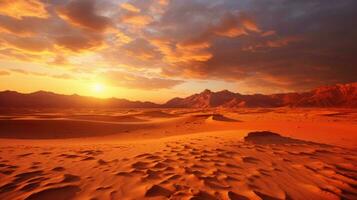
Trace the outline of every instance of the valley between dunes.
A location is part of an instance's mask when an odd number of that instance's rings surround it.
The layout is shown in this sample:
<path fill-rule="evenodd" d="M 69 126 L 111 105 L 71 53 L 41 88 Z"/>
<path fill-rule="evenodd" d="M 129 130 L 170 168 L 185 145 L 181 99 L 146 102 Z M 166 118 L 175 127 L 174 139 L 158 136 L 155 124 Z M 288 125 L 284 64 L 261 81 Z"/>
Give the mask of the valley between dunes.
<path fill-rule="evenodd" d="M 268 200 L 277 199 L 357 199 L 357 109 L 298 109 L 286 108 L 264 109 L 245 109 L 164 109 L 70 110 L 52 109 L 2 110 L 0 120 L 0 199 L 47 199 L 52 200 L 65 199 L 194 199 Z M 244 138 L 253 131 L 270 131 L 282 136 L 267 135 Z"/>

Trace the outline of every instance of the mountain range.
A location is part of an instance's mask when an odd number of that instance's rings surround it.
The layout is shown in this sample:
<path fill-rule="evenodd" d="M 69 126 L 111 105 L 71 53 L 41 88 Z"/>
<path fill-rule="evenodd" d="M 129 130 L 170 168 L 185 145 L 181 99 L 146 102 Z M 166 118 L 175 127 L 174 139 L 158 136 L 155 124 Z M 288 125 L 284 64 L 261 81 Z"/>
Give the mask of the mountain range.
<path fill-rule="evenodd" d="M 239 93 L 235 93 L 225 90 L 217 92 L 213 92 L 209 90 L 206 90 L 201 93 L 184 98 L 176 98 L 172 99 L 165 104 L 164 107 L 174 107 L 197 108 L 226 107 L 224 108 L 251 107 L 281 107 L 285 106 L 294 107 L 357 107 L 357 82 L 346 84 L 339 84 L 332 86 L 324 86 L 307 92 L 297 93 L 285 93 L 266 95 L 261 94 L 245 95 Z"/>
<path fill-rule="evenodd" d="M 304 107 L 348 107 L 357 108 L 357 82 L 352 83 L 340 84 L 320 87 L 310 91 L 298 93 L 284 93 L 267 95 L 261 94 L 243 95 L 245 94 L 235 93 L 225 90 L 217 92 L 213 92 L 207 89 L 200 93 L 183 98 L 176 97 L 163 104 L 156 104 L 151 102 L 133 101 L 122 99 L 113 98 L 105 99 L 75 95 L 63 95 L 50 92 L 40 91 L 27 94 L 20 93 L 13 91 L 6 91 L 0 92 L 0 107 L 4 108 L 23 108 L 27 107 L 44 108 L 129 108 L 214 108 L 219 107 L 223 108 L 258 107 Z"/>
<path fill-rule="evenodd" d="M 0 93 L 0 107 L 16 108 L 20 107 L 29 108 L 156 108 L 161 106 L 152 102 L 132 101 L 124 99 L 113 98 L 103 99 L 92 97 L 80 96 L 75 94 L 73 95 L 66 95 L 58 94 L 51 92 L 43 91 L 39 91 L 32 93 L 26 94 L 20 93 L 13 91 L 4 91 Z"/>

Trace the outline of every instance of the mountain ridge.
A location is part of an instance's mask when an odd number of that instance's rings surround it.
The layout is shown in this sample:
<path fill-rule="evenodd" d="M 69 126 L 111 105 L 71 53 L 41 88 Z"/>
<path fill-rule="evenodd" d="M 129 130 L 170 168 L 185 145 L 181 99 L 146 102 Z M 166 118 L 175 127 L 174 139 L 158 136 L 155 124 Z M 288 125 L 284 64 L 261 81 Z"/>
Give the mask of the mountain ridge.
<path fill-rule="evenodd" d="M 157 108 L 161 105 L 146 101 L 131 101 L 126 99 L 112 98 L 102 99 L 94 97 L 82 96 L 75 94 L 70 95 L 58 94 L 52 92 L 44 91 L 38 91 L 26 94 L 8 90 L 0 92 L 0 107 L 10 107 L 14 108 L 18 107 L 53 108 L 150 108 Z"/>
<path fill-rule="evenodd" d="M 219 92 L 213 92 L 207 89 L 200 93 L 194 94 L 185 98 L 174 98 L 165 103 L 163 107 L 168 107 L 199 108 L 203 108 L 220 107 L 227 108 L 250 107 L 282 107 L 286 106 L 293 107 L 357 107 L 357 82 L 342 84 L 338 84 L 331 86 L 325 86 L 319 87 L 310 91 L 298 93 L 299 92 L 284 93 L 280 93 L 268 95 L 260 94 L 251 94 L 247 95 L 231 92 L 227 90 L 217 91 Z"/>
<path fill-rule="evenodd" d="M 204 90 L 203 92 L 194 94 L 187 97 L 175 97 L 163 104 L 158 104 L 147 101 L 133 101 L 125 99 L 113 98 L 102 99 L 93 97 L 81 96 L 77 94 L 67 95 L 59 94 L 42 90 L 26 94 L 8 90 L 0 91 L 0 107 L 13 108 L 24 108 L 28 107 L 43 108 L 238 108 L 247 107 L 251 108 L 258 107 L 348 107 L 357 108 L 357 82 L 343 84 L 338 84 L 331 86 L 324 86 L 305 92 L 280 93 L 267 95 L 261 94 L 250 94 L 246 95 L 225 90 L 214 92 L 208 89 Z"/>

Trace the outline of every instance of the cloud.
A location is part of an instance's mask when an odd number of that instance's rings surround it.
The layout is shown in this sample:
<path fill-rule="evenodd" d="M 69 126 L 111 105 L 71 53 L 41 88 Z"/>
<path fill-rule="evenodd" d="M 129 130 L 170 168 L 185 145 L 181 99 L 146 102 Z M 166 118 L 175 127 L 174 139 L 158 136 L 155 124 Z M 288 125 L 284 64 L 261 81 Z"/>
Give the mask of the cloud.
<path fill-rule="evenodd" d="M 103 39 L 101 35 L 93 34 L 69 34 L 71 35 L 66 35 L 58 36 L 54 39 L 57 46 L 76 52 L 87 50 L 94 50 L 99 48 L 103 46 L 104 44 Z"/>
<path fill-rule="evenodd" d="M 260 43 L 258 42 L 254 45 L 243 47 L 243 50 L 252 51 L 263 51 L 261 50 L 269 51 L 271 47 L 272 48 L 278 48 L 289 45 L 291 43 L 300 42 L 305 39 L 304 38 L 296 36 L 289 36 L 285 37 L 268 40 L 263 41 Z M 264 35 L 262 36 L 266 36 L 268 35 Z"/>
<path fill-rule="evenodd" d="M 161 63 L 162 65 L 161 59 L 162 55 L 158 49 L 144 38 L 138 38 L 127 43 L 122 44 L 113 48 L 109 48 L 104 51 L 103 54 L 104 59 L 109 62 L 116 65 L 120 64 L 122 66 L 127 66 L 127 68 L 142 68 L 140 69 L 157 68 Z"/>
<path fill-rule="evenodd" d="M 66 73 L 56 74 L 49 74 L 38 72 L 36 72 L 28 70 L 19 69 L 13 68 L 15 69 L 10 69 L 10 71 L 20 74 L 27 75 L 39 76 L 44 77 L 48 77 L 60 79 L 75 79 L 75 77 L 70 74 Z"/>
<path fill-rule="evenodd" d="M 164 15 L 161 22 L 161 27 L 157 25 L 163 33 L 176 39 L 178 46 L 195 46 L 206 45 L 206 48 L 200 48 L 212 56 L 199 60 L 185 60 L 181 62 L 171 63 L 170 67 L 163 68 L 163 73 L 173 77 L 177 76 L 190 78 L 227 80 L 233 82 L 245 82 L 267 88 L 275 88 L 295 90 L 303 90 L 323 84 L 342 82 L 356 81 L 357 73 L 357 61 L 354 57 L 357 45 L 357 28 L 349 21 L 344 19 L 352 19 L 357 17 L 353 10 L 357 5 L 355 1 L 338 2 L 332 1 L 315 1 L 314 3 L 306 1 L 292 2 L 288 1 L 281 5 L 277 5 L 270 1 L 242 1 L 238 3 L 234 1 L 219 1 L 223 4 L 215 4 L 210 1 L 200 4 L 198 0 L 185 5 L 175 1 Z M 330 10 L 335 10 L 332 15 Z M 214 17 L 209 13 L 214 12 Z"/>
<path fill-rule="evenodd" d="M 122 23 L 126 23 L 131 25 L 140 26 L 144 26 L 150 24 L 153 20 L 153 18 L 152 17 L 148 15 L 144 15 L 133 13 L 129 13 L 125 15 L 124 15 L 120 18 L 120 22 Z"/>
<path fill-rule="evenodd" d="M 46 51 L 52 48 L 52 44 L 48 41 L 38 37 L 19 37 L 7 35 L 2 35 L 1 39 L 8 47 L 16 49 L 22 51 L 30 52 L 32 53 L 37 52 L 41 52 Z"/>
<path fill-rule="evenodd" d="M 0 71 L 0 76 L 10 75 L 10 72 L 6 71 Z"/>
<path fill-rule="evenodd" d="M 102 74 L 101 73 L 101 77 L 107 81 L 110 85 L 136 89 L 154 90 L 159 89 L 167 89 L 172 88 L 177 85 L 181 84 L 185 81 L 180 80 L 166 79 L 164 78 L 150 77 L 138 75 L 133 74 L 120 71 L 108 71 Z"/>
<path fill-rule="evenodd" d="M 127 3 L 123 3 L 119 6 L 122 8 L 130 12 L 139 13 L 141 10 L 133 5 L 129 3 L 125 2 Z"/>
<path fill-rule="evenodd" d="M 14 1 L 28 8 L 31 2 L 35 2 L 32 6 L 39 8 L 31 13 L 31 9 L 23 9 L 22 14 L 14 14 L 12 9 L 5 10 L 10 1 L 0 1 L 0 61 L 18 60 L 24 62 L 48 65 L 50 67 L 68 67 L 66 57 L 78 65 L 71 66 L 73 73 L 86 70 L 88 75 L 94 71 L 105 71 L 109 69 L 125 71 L 137 70 L 141 72 L 149 72 L 162 73 L 152 78 L 135 72 L 124 75 L 145 82 L 154 82 L 152 88 L 160 88 L 157 83 L 170 86 L 174 85 L 175 81 L 185 79 L 221 80 L 253 86 L 249 88 L 264 88 L 268 91 L 275 90 L 303 90 L 323 84 L 356 81 L 357 73 L 357 28 L 351 19 L 357 18 L 355 10 L 357 2 L 353 0 L 337 1 L 330 0 L 302 1 L 282 1 L 279 5 L 273 0 L 262 1 L 258 0 L 194 0 L 190 1 L 174 0 L 149 1 L 139 0 L 118 1 L 106 0 L 101 1 L 91 0 L 41 1 Z M 119 84 L 139 88 L 146 88 L 135 81 L 126 81 Z"/>
<path fill-rule="evenodd" d="M 212 2 L 205 4 L 195 1 L 190 4 L 181 4 L 181 2 L 176 1 L 168 7 L 170 8 L 163 16 L 161 21 L 156 24 L 160 31 L 162 31 L 166 38 L 170 38 L 171 45 L 162 48 L 162 43 L 157 46 L 166 53 L 166 60 L 178 63 L 183 62 L 187 65 L 193 66 L 195 62 L 205 62 L 209 60 L 214 56 L 211 50 L 213 43 L 220 38 L 233 39 L 249 35 L 261 31 L 255 21 L 247 14 L 235 10 L 225 9 L 215 6 Z M 166 50 L 171 47 L 170 51 Z M 194 62 L 191 64 L 188 62 Z"/>
<path fill-rule="evenodd" d="M 53 75 L 50 77 L 61 79 L 75 79 L 72 75 L 68 74 L 59 74 L 57 75 Z"/>
<path fill-rule="evenodd" d="M 0 32 L 4 32 L 13 34 L 17 35 L 28 36 L 34 35 L 39 32 L 45 31 L 48 27 L 45 27 L 43 24 L 47 22 L 47 19 L 37 18 L 27 18 L 19 19 L 6 16 L 1 16 L 0 14 Z"/>
<path fill-rule="evenodd" d="M 26 17 L 47 18 L 48 16 L 45 6 L 40 0 L 4 0 L 0 1 L 0 15 L 4 15 L 19 19 Z"/>
<path fill-rule="evenodd" d="M 21 74 L 26 75 L 31 75 L 42 76 L 46 76 L 46 74 L 37 72 L 27 71 L 29 70 L 18 69 L 14 68 L 16 69 L 10 69 L 10 71 Z"/>
<path fill-rule="evenodd" d="M 96 13 L 96 0 L 71 0 L 68 4 L 58 7 L 57 11 L 60 17 L 69 23 L 83 28 L 90 29 L 91 31 L 95 31 L 102 32 L 110 28 L 112 24 L 111 21 L 108 17 L 100 15 Z"/>
<path fill-rule="evenodd" d="M 6 47 L 7 48 L 1 49 L 0 50 L 0 60 L 5 60 L 10 61 L 10 60 L 26 62 L 30 63 L 32 62 L 36 62 L 38 61 L 39 55 L 37 54 L 32 54 L 28 52 L 19 51 L 19 50 Z M 6 46 L 5 44 L 4 46 Z"/>

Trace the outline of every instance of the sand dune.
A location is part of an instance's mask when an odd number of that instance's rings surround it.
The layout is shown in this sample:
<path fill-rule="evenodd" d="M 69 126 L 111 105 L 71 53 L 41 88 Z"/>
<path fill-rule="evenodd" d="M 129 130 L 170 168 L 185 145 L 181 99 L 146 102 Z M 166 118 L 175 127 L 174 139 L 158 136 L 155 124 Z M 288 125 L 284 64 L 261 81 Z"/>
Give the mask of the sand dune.
<path fill-rule="evenodd" d="M 0 139 L 0 199 L 52 199 L 206 199 L 229 199 L 233 200 L 250 199 L 254 200 L 269 199 L 357 199 L 357 174 L 355 144 L 347 141 L 345 146 L 340 139 L 337 145 L 335 139 L 342 136 L 335 131 L 344 131 L 351 140 L 356 138 L 354 133 L 356 122 L 354 117 L 344 118 L 344 122 L 339 120 L 343 115 L 322 115 L 327 111 L 305 110 L 284 110 L 278 109 L 265 112 L 250 110 L 242 111 L 210 110 L 181 111 L 177 110 L 157 110 L 133 112 L 137 118 L 148 118 L 141 122 L 116 122 L 114 117 L 104 122 L 101 117 L 88 120 L 50 120 L 46 119 L 38 120 L 1 120 L 0 127 L 8 130 L 12 139 Z M 22 135 L 10 126 L 27 131 L 41 139 L 19 140 Z M 328 130 L 337 137 L 326 138 L 323 143 L 318 137 L 305 133 L 310 130 L 318 135 L 326 132 Z M 71 135 L 72 139 L 43 139 L 51 132 L 54 136 L 63 137 Z M 278 124 L 281 126 L 273 130 L 260 132 Z M 319 126 L 325 123 L 331 124 L 325 130 Z M 122 112 L 121 116 L 127 116 L 129 112 Z M 355 116 L 352 111 L 348 111 L 350 116 Z M 310 127 L 310 120 L 316 125 Z M 334 111 L 344 113 L 344 109 Z"/>
<path fill-rule="evenodd" d="M 355 163 L 357 155 L 351 150 L 330 146 L 306 143 L 257 145 L 237 139 L 232 135 L 217 136 L 208 133 L 196 135 L 178 136 L 142 143 L 126 143 L 106 145 L 80 145 L 72 147 L 56 146 L 41 146 L 3 147 L 2 152 L 1 164 L 2 182 L 0 189 L 0 198 L 5 199 L 141 199 L 145 198 L 156 199 L 312 199 L 353 199 L 356 195 L 356 167 L 350 163 Z M 30 155 L 19 157 L 18 152 L 34 152 Z M 32 162 L 37 159 L 37 163 Z"/>
<path fill-rule="evenodd" d="M 0 126 L 2 129 L 0 132 L 0 137 L 5 138 L 32 139 L 49 139 L 76 138 L 85 137 L 102 136 L 130 131 L 131 130 L 136 130 L 149 126 L 144 124 L 117 123 L 103 122 L 92 121 L 74 120 L 33 120 L 0 120 Z"/>

